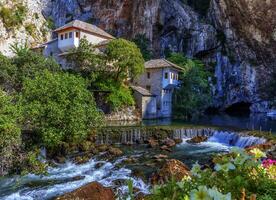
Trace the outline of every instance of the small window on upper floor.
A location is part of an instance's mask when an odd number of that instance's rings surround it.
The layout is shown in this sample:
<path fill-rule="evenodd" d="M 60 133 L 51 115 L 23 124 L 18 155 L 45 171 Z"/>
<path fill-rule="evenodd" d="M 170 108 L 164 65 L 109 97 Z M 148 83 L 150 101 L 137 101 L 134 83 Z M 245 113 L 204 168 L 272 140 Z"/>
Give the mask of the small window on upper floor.
<path fill-rule="evenodd" d="M 69 38 L 72 38 L 73 37 L 73 33 L 71 32 L 69 32 Z"/>
<path fill-rule="evenodd" d="M 79 38 L 79 32 L 76 32 L 76 38 Z"/>
<path fill-rule="evenodd" d="M 151 76 L 150 72 L 147 72 L 147 78 L 150 79 L 151 77 Z"/>
<path fill-rule="evenodd" d="M 168 79 L 168 73 L 166 71 L 165 75 L 165 79 Z"/>
<path fill-rule="evenodd" d="M 149 84 L 148 86 L 147 84 L 146 89 L 150 91 L 151 90 L 151 86 Z"/>
<path fill-rule="evenodd" d="M 65 33 L 65 39 L 68 39 L 68 33 Z"/>
<path fill-rule="evenodd" d="M 60 36 L 60 40 L 63 40 L 64 39 L 64 35 L 62 33 Z"/>

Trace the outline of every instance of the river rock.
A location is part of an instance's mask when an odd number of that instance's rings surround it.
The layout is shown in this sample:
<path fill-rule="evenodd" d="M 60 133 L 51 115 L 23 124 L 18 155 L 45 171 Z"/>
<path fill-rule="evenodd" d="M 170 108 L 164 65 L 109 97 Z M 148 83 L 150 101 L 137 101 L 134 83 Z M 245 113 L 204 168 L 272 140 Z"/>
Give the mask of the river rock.
<path fill-rule="evenodd" d="M 148 146 L 151 148 L 154 148 L 158 146 L 159 144 L 157 140 L 153 139 L 150 139 L 146 142 L 148 142 Z"/>
<path fill-rule="evenodd" d="M 172 151 L 168 146 L 164 145 L 160 147 L 160 149 L 165 151 L 172 152 Z"/>
<path fill-rule="evenodd" d="M 168 158 L 168 156 L 163 154 L 161 154 L 153 156 L 153 158 L 158 160 L 159 159 L 164 159 Z"/>
<path fill-rule="evenodd" d="M 189 176 L 190 174 L 189 169 L 185 164 L 178 160 L 172 159 L 166 162 L 161 169 L 150 178 L 150 182 L 154 185 L 159 184 L 163 184 L 167 182 L 173 178 L 177 181 L 181 181 L 185 176 Z"/>
<path fill-rule="evenodd" d="M 118 156 L 122 155 L 123 153 L 119 148 L 111 147 L 108 149 L 108 151 L 111 155 Z"/>
<path fill-rule="evenodd" d="M 191 143 L 195 143 L 195 144 L 207 141 L 208 139 L 208 137 L 204 136 L 196 136 L 186 142 Z"/>
<path fill-rule="evenodd" d="M 175 141 L 169 138 L 165 138 L 167 139 L 163 140 L 163 145 L 166 145 L 168 147 L 172 147 L 176 145 Z"/>
<path fill-rule="evenodd" d="M 89 161 L 90 160 L 90 156 L 86 155 L 82 155 L 84 156 L 78 156 L 74 158 L 74 162 L 77 164 L 83 164 Z"/>
<path fill-rule="evenodd" d="M 115 200 L 115 195 L 113 191 L 110 188 L 104 187 L 99 183 L 97 182 L 92 182 L 73 191 L 61 196 L 56 198 L 56 200 L 99 200 Z"/>
<path fill-rule="evenodd" d="M 184 141 L 180 138 L 176 138 L 178 139 L 174 139 L 174 141 L 176 144 L 180 144 Z"/>
<path fill-rule="evenodd" d="M 103 145 L 99 145 L 97 148 L 99 152 L 104 152 L 108 150 L 108 146 L 104 144 Z"/>

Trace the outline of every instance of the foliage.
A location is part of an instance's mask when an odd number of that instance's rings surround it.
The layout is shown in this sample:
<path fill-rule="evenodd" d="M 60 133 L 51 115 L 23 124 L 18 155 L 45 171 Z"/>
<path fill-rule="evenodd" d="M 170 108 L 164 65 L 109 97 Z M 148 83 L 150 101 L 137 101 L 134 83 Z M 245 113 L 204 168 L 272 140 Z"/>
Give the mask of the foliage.
<path fill-rule="evenodd" d="M 22 3 L 13 3 L 15 4 L 11 7 L 1 6 L 0 11 L 0 17 L 1 17 L 5 27 L 8 29 L 11 29 L 21 25 L 26 17 L 27 13 L 27 7 Z"/>
<path fill-rule="evenodd" d="M 172 53 L 168 59 L 172 62 L 177 64 L 183 68 L 183 72 L 180 76 L 180 87 L 174 94 L 173 101 L 174 107 L 173 105 L 174 112 L 177 117 L 190 117 L 194 115 L 199 114 L 207 108 L 211 100 L 211 96 L 209 83 L 208 78 L 211 75 L 207 71 L 204 66 L 200 61 L 196 60 L 186 59 L 182 54 Z"/>
<path fill-rule="evenodd" d="M 12 60 L 12 61 L 16 67 L 16 89 L 19 90 L 21 89 L 23 81 L 26 78 L 34 78 L 35 74 L 41 73 L 46 69 L 53 72 L 57 72 L 61 70 L 60 69 L 59 65 L 55 62 L 53 58 L 46 58 L 42 55 L 38 53 L 29 50 L 27 46 L 25 45 L 21 46 L 17 44 L 14 44 L 11 48 L 16 54 L 16 55 Z"/>
<path fill-rule="evenodd" d="M 110 66 L 108 66 L 112 73 L 110 74 L 112 78 L 116 81 L 122 82 L 129 78 L 133 79 L 142 73 L 144 69 L 144 60 L 139 48 L 135 45 L 135 43 L 122 39 L 114 39 L 107 45 L 106 54 L 106 63 Z"/>
<path fill-rule="evenodd" d="M 29 23 L 25 25 L 25 29 L 28 33 L 28 34 L 34 38 L 36 37 L 36 28 L 35 24 Z"/>
<path fill-rule="evenodd" d="M 18 106 L 19 105 L 14 104 L 12 100 L 12 97 L 8 96 L 4 91 L 0 90 L 0 138 L 1 136 L 0 145 L 0 151 L 7 147 L 19 144 L 21 139 L 20 134 L 20 129 L 18 125 L 17 120 L 20 115 L 20 110 Z"/>
<path fill-rule="evenodd" d="M 12 63 L 10 59 L 0 53 L 0 87 L 4 88 L 2 89 L 7 89 L 7 90 L 13 87 L 16 79 L 16 68 Z"/>
<path fill-rule="evenodd" d="M 104 57 L 103 55 L 96 52 L 94 46 L 89 43 L 86 39 L 82 39 L 81 38 L 79 47 L 71 50 L 69 54 L 65 57 L 68 62 L 69 66 L 78 72 L 81 73 L 82 76 L 87 77 L 91 76 L 91 73 L 93 73 L 93 77 L 99 75 L 97 74 L 105 70 L 103 66 L 104 66 Z"/>
<path fill-rule="evenodd" d="M 145 34 L 137 34 L 133 40 L 133 41 L 137 46 L 140 50 L 142 54 L 145 61 L 147 61 L 151 59 L 152 57 L 152 53 L 150 49 L 149 50 L 150 41 L 146 36 Z"/>
<path fill-rule="evenodd" d="M 96 127 L 100 125 L 102 121 L 102 116 L 97 110 L 94 99 L 90 92 L 87 89 L 87 84 L 85 80 L 79 76 L 71 75 L 67 73 L 57 73 L 53 74 L 48 71 L 43 71 L 45 72 L 36 75 L 34 79 L 28 78 L 24 81 L 21 100 L 21 105 L 23 105 L 23 113 L 25 121 L 30 129 L 34 130 L 39 134 L 40 142 L 47 147 L 52 148 L 58 147 L 62 142 L 77 143 L 81 142 L 87 135 L 87 133 L 92 127 Z"/>
<path fill-rule="evenodd" d="M 213 200 L 220 199 L 241 199 L 243 191 L 248 198 L 252 195 L 257 195 L 257 199 L 276 199 L 276 185 L 275 181 L 266 167 L 263 166 L 260 161 L 261 160 L 260 156 L 265 156 L 258 150 L 254 150 L 248 153 L 241 149 L 233 148 L 230 154 L 219 156 L 213 160 L 215 166 L 214 170 L 210 168 L 203 168 L 196 163 L 191 170 L 192 174 L 190 177 L 187 177 L 180 182 L 172 181 L 166 185 L 155 188 L 151 199 L 173 199 L 177 200 L 190 199 L 208 199 Z"/>
<path fill-rule="evenodd" d="M 97 86 L 101 89 L 99 90 L 110 91 L 110 93 L 107 97 L 107 103 L 114 109 L 119 109 L 125 106 L 130 106 L 134 105 L 134 101 L 130 88 L 126 86 L 122 85 L 110 80 L 106 80 L 97 84 Z"/>
<path fill-rule="evenodd" d="M 113 109 L 117 109 L 121 108 L 125 106 L 134 105 L 134 101 L 130 89 L 124 83 L 128 77 L 129 73 L 134 77 L 141 73 L 143 66 L 143 59 L 139 50 L 135 45 L 135 44 L 122 39 L 116 40 L 111 41 L 108 45 L 106 54 L 96 52 L 94 47 L 86 40 L 82 39 L 78 48 L 72 50 L 67 57 L 67 59 L 71 67 L 85 78 L 89 80 L 91 85 L 90 86 L 91 89 L 107 91 L 109 92 L 105 100 Z"/>
<path fill-rule="evenodd" d="M 16 156 L 16 151 L 15 151 L 21 144 L 21 132 L 20 127 L 18 123 L 18 119 L 20 118 L 20 110 L 18 106 L 19 105 L 14 104 L 12 97 L 7 95 L 4 91 L 0 90 L 0 138 L 1 136 L 0 145 L 0 175 L 4 172 L 12 165 L 13 161 Z"/>

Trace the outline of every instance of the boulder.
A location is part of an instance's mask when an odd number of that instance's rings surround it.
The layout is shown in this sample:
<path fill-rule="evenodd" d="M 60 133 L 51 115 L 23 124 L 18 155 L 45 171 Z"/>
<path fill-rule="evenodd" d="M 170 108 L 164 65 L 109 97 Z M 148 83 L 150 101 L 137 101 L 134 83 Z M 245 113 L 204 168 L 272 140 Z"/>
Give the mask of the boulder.
<path fill-rule="evenodd" d="M 148 146 L 151 148 L 154 148 L 159 145 L 158 141 L 153 139 L 150 139 L 146 142 L 148 142 Z"/>
<path fill-rule="evenodd" d="M 168 146 L 164 145 L 160 147 L 160 149 L 165 151 L 172 152 L 172 151 Z"/>
<path fill-rule="evenodd" d="M 77 200 L 75 199 L 84 200 L 115 200 L 115 195 L 113 191 L 109 188 L 103 187 L 100 183 L 96 182 L 92 182 L 73 191 L 56 198 L 56 200 Z"/>
<path fill-rule="evenodd" d="M 175 141 L 169 138 L 167 138 L 163 141 L 163 145 L 166 145 L 168 147 L 172 147 L 176 145 Z"/>
<path fill-rule="evenodd" d="M 195 144 L 207 141 L 208 139 L 208 137 L 204 136 L 196 136 L 186 142 L 190 143 L 194 143 Z"/>
<path fill-rule="evenodd" d="M 189 176 L 190 174 L 189 169 L 185 164 L 178 160 L 172 159 L 167 161 L 166 162 L 163 166 L 158 172 L 153 174 L 154 175 L 150 178 L 150 182 L 154 185 L 158 185 L 163 184 L 169 181 L 173 178 L 177 181 L 181 181 L 185 176 Z"/>
<path fill-rule="evenodd" d="M 99 145 L 97 148 L 98 151 L 100 152 L 104 152 L 108 150 L 108 146 L 104 144 L 103 145 Z"/>
<path fill-rule="evenodd" d="M 108 150 L 109 153 L 114 156 L 119 156 L 123 154 L 123 152 L 118 148 L 112 147 L 111 146 Z"/>
<path fill-rule="evenodd" d="M 174 139 L 174 141 L 176 144 L 180 144 L 184 141 L 180 138 L 176 138 L 178 139 Z"/>

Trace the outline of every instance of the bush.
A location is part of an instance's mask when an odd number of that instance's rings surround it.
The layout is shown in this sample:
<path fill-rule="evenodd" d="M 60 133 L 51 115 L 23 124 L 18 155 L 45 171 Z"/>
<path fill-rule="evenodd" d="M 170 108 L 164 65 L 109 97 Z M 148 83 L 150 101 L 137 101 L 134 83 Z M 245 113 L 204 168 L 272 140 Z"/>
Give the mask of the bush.
<path fill-rule="evenodd" d="M 12 7 L 11 8 L 2 6 L 0 9 L 0 16 L 2 19 L 4 24 L 7 29 L 11 29 L 16 27 L 22 24 L 25 18 L 27 13 L 27 9 L 26 6 L 21 3 L 17 3 Z"/>
<path fill-rule="evenodd" d="M 130 88 L 128 87 L 109 80 L 104 80 L 106 81 L 98 84 L 97 84 L 100 89 L 101 90 L 105 90 L 110 91 L 110 93 L 107 97 L 106 100 L 109 105 L 111 105 L 112 109 L 119 109 L 127 106 L 131 106 L 135 104 Z"/>
<path fill-rule="evenodd" d="M 133 40 L 133 41 L 137 46 L 140 50 L 142 54 L 145 61 L 147 61 L 151 59 L 152 57 L 152 53 L 149 47 L 150 45 L 150 41 L 146 36 L 145 34 L 137 34 Z"/>
<path fill-rule="evenodd" d="M 210 105 L 211 99 L 211 93 L 208 78 L 210 76 L 209 72 L 205 69 L 204 65 L 200 61 L 188 59 L 183 56 L 184 55 L 174 53 L 167 59 L 172 62 L 177 64 L 185 69 L 181 75 L 180 73 L 180 88 L 174 92 L 173 103 L 174 104 L 173 109 L 175 116 L 180 117 L 191 117 L 197 115 L 201 113 Z"/>
<path fill-rule="evenodd" d="M 223 155 L 219 156 L 213 160 L 215 165 L 214 169 L 204 167 L 204 168 L 197 164 L 195 164 L 191 171 L 192 175 L 182 180 L 184 181 L 178 182 L 172 181 L 166 185 L 158 187 L 156 187 L 151 198 L 149 199 L 173 199 L 177 200 L 190 199 L 208 199 L 213 200 L 220 199 L 243 199 L 242 196 L 246 199 L 253 195 L 257 195 L 257 199 L 276 199 L 276 186 L 275 177 L 276 177 L 275 170 L 271 173 L 269 168 L 276 167 L 276 164 L 268 166 L 261 163 L 261 159 L 266 155 L 257 149 L 251 150 L 250 154 L 246 153 L 244 150 L 233 148 L 231 153 L 227 155 Z"/>
<path fill-rule="evenodd" d="M 33 37 L 34 39 L 36 36 L 36 26 L 34 24 L 30 23 L 26 25 L 25 28 L 29 35 Z"/>
<path fill-rule="evenodd" d="M 8 96 L 4 91 L 0 90 L 0 139 L 1 137 L 0 144 L 0 175 L 4 171 L 10 166 L 14 156 L 15 156 L 15 152 L 14 150 L 20 146 L 21 142 L 21 132 L 20 128 L 18 124 L 18 120 L 20 117 L 20 110 L 18 106 L 19 105 L 14 104 L 13 101 L 12 97 Z"/>
<path fill-rule="evenodd" d="M 12 63 L 10 59 L 0 53 L 0 87 L 1 87 L 6 90 L 11 90 L 15 83 L 16 79 L 16 68 Z"/>
<path fill-rule="evenodd" d="M 46 58 L 42 55 L 38 53 L 30 51 L 26 46 L 23 46 L 13 45 L 12 48 L 16 55 L 12 60 L 12 61 L 16 67 L 16 88 L 17 90 L 21 90 L 22 84 L 24 79 L 27 78 L 34 78 L 36 74 L 41 73 L 46 69 L 52 72 L 57 72 L 61 70 L 59 66 L 53 58 Z"/>
<path fill-rule="evenodd" d="M 47 71 L 39 74 L 33 79 L 29 78 L 24 81 L 21 100 L 21 104 L 23 105 L 23 112 L 26 123 L 30 129 L 35 131 L 39 134 L 40 142 L 47 147 L 52 148 L 58 147 L 62 142 L 77 143 L 81 142 L 86 137 L 89 130 L 100 125 L 102 121 L 102 116 L 96 107 L 94 99 L 90 92 L 86 89 L 87 85 L 86 81 L 82 78 L 78 76 L 71 75 L 67 73 L 58 73 L 54 74 Z"/>
<path fill-rule="evenodd" d="M 142 73 L 144 69 L 144 60 L 139 48 L 137 47 L 135 43 L 122 39 L 114 39 L 107 45 L 106 54 L 106 63 L 110 66 L 108 66 L 111 72 L 110 75 L 115 82 L 119 81 L 120 83 L 128 79 L 133 79 Z"/>

